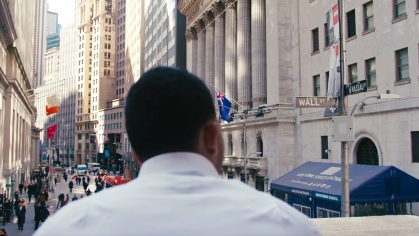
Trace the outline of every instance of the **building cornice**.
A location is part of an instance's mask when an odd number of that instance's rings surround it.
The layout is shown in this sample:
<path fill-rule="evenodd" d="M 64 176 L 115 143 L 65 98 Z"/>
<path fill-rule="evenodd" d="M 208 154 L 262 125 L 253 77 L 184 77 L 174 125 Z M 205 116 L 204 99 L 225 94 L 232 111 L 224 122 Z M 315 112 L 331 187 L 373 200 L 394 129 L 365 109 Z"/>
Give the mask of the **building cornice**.
<path fill-rule="evenodd" d="M 8 1 L 1 0 L 0 3 L 0 26 L 1 24 L 0 31 L 0 37 L 4 48 L 6 49 L 13 44 L 17 37 L 16 29 L 15 29 L 12 16 L 8 5 Z"/>

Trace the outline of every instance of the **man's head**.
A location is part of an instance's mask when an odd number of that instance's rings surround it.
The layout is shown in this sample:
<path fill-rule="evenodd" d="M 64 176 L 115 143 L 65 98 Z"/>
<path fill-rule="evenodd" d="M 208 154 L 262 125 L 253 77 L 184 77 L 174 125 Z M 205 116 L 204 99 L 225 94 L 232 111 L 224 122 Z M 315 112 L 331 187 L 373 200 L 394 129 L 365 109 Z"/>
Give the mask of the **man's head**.
<path fill-rule="evenodd" d="M 127 97 L 125 107 L 126 128 L 135 156 L 139 162 L 144 162 L 154 156 L 170 152 L 193 152 L 201 154 L 210 160 L 218 170 L 220 170 L 224 150 L 219 123 L 216 118 L 213 100 L 207 87 L 199 78 L 181 68 L 157 67 L 143 74 L 139 80 L 132 86 Z"/>

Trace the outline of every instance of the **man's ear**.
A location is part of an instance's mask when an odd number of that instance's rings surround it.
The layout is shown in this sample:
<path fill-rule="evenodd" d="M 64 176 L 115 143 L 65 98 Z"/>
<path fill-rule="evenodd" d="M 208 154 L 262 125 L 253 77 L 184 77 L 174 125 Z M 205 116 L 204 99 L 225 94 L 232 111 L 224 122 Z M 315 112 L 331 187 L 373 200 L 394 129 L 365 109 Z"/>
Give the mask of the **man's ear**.
<path fill-rule="evenodd" d="M 132 154 L 141 168 L 142 165 L 142 161 L 141 160 L 135 151 L 135 150 L 132 149 Z"/>
<path fill-rule="evenodd" d="M 218 129 L 220 129 L 218 121 L 213 121 L 209 123 L 207 123 L 204 127 L 204 139 L 206 151 L 208 154 L 213 155 L 217 153 L 218 151 L 218 138 L 220 130 Z"/>

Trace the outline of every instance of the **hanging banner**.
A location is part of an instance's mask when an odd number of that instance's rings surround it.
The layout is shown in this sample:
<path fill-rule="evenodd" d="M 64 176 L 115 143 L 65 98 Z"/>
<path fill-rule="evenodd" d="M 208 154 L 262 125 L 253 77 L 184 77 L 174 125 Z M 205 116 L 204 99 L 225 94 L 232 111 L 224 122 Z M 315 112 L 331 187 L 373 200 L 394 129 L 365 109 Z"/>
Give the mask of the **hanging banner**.
<path fill-rule="evenodd" d="M 340 70 L 341 72 L 340 63 L 340 27 L 339 23 L 340 19 L 339 12 L 339 6 L 337 2 L 326 15 L 326 20 L 329 34 L 330 56 L 329 72 L 328 85 L 327 97 L 340 97 L 342 92 L 341 89 L 341 85 Z M 331 108 L 326 108 L 324 116 L 327 117 L 339 115 L 339 109 Z"/>

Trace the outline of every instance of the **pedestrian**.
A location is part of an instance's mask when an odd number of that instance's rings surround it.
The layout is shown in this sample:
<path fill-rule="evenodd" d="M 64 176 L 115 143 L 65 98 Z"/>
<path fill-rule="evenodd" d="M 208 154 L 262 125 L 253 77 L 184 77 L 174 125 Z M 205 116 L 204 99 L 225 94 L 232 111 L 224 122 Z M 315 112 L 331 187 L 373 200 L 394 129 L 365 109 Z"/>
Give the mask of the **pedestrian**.
<path fill-rule="evenodd" d="M 0 230 L 0 235 L 7 236 L 7 233 L 5 229 L 3 228 L 1 229 Z"/>
<path fill-rule="evenodd" d="M 50 215 L 50 213 L 48 209 L 41 204 L 41 208 L 42 216 L 41 222 L 45 222 Z"/>
<path fill-rule="evenodd" d="M 23 183 L 20 183 L 18 186 L 19 190 L 19 194 L 22 195 L 23 185 Z"/>
<path fill-rule="evenodd" d="M 68 202 L 69 200 L 69 196 L 70 195 L 66 194 L 66 200 L 64 201 Z"/>
<path fill-rule="evenodd" d="M 35 230 L 37 230 L 39 226 L 39 223 L 42 219 L 42 208 L 40 202 L 36 202 L 34 208 L 35 206 Z"/>
<path fill-rule="evenodd" d="M 46 202 L 48 201 L 49 195 L 49 194 L 47 190 L 44 190 L 43 195 Z"/>
<path fill-rule="evenodd" d="M 85 194 L 88 186 L 87 182 L 83 182 L 83 187 Z"/>
<path fill-rule="evenodd" d="M 55 186 L 57 182 L 57 177 L 55 177 L 54 180 Z"/>
<path fill-rule="evenodd" d="M 82 181 L 84 184 L 85 180 L 85 176 L 82 177 Z"/>
<path fill-rule="evenodd" d="M 87 180 L 87 182 L 90 183 L 90 177 L 88 175 Z"/>
<path fill-rule="evenodd" d="M 27 193 L 27 189 L 28 185 L 26 181 L 25 181 L 23 185 L 24 191 L 26 193 Z"/>
<path fill-rule="evenodd" d="M 56 232 L 70 232 L 74 235 L 192 235 L 200 234 L 221 235 L 320 235 L 313 222 L 307 217 L 288 204 L 273 196 L 257 190 L 238 181 L 228 181 L 220 179 L 224 154 L 224 142 L 222 137 L 220 123 L 216 115 L 212 96 L 205 83 L 194 75 L 181 68 L 163 67 L 155 67 L 142 75 L 131 88 L 125 100 L 125 122 L 127 134 L 131 144 L 133 157 L 140 163 L 141 169 L 138 178 L 131 180 L 129 184 L 122 185 L 113 190 L 104 191 L 99 198 L 93 197 L 71 204 L 55 216 L 54 222 L 44 224 L 34 235 L 52 235 Z M 126 224 L 126 219 L 150 219 L 150 217 L 158 219 L 158 223 L 138 220 L 133 224 Z M 95 215 L 82 218 L 87 224 L 81 224 L 80 215 L 93 211 Z M 97 221 L 97 216 L 110 213 L 119 217 L 103 217 Z M 130 204 L 109 204 L 109 198 L 117 202 L 122 201 Z M 124 225 L 123 229 L 114 225 Z M 155 209 L 167 209 L 162 212 Z M 161 227 L 169 223 L 170 227 Z M 55 222 L 66 222 L 59 225 Z"/>
<path fill-rule="evenodd" d="M 86 192 L 86 195 L 89 196 L 92 194 L 91 190 L 88 188 Z"/>
<path fill-rule="evenodd" d="M 19 197 L 19 191 L 15 191 L 14 196 L 15 200 L 17 201 Z"/>
<path fill-rule="evenodd" d="M 18 229 L 22 231 L 23 231 L 23 227 L 25 222 L 26 208 L 23 204 L 23 201 L 19 201 L 19 203 L 18 207 L 16 211 L 16 215 L 18 219 Z"/>
<path fill-rule="evenodd" d="M 13 207 L 12 200 L 11 198 L 8 198 L 5 203 L 4 210 L 5 208 L 6 222 L 6 223 L 10 223 L 11 217 L 13 211 Z"/>
<path fill-rule="evenodd" d="M 58 200 L 58 201 L 56 209 L 58 209 L 59 205 L 64 201 L 64 195 L 62 192 L 60 195 L 59 193 Z"/>
<path fill-rule="evenodd" d="M 70 181 L 69 184 L 70 193 L 72 193 L 73 185 L 73 181 Z"/>
<path fill-rule="evenodd" d="M 72 201 L 74 201 L 78 200 L 78 199 L 74 193 L 73 199 L 72 197 Z"/>
<path fill-rule="evenodd" d="M 28 201 L 30 204 L 32 196 L 33 192 L 32 188 L 33 190 L 33 188 L 31 184 L 29 184 L 28 187 L 28 192 L 27 190 L 28 197 Z"/>

